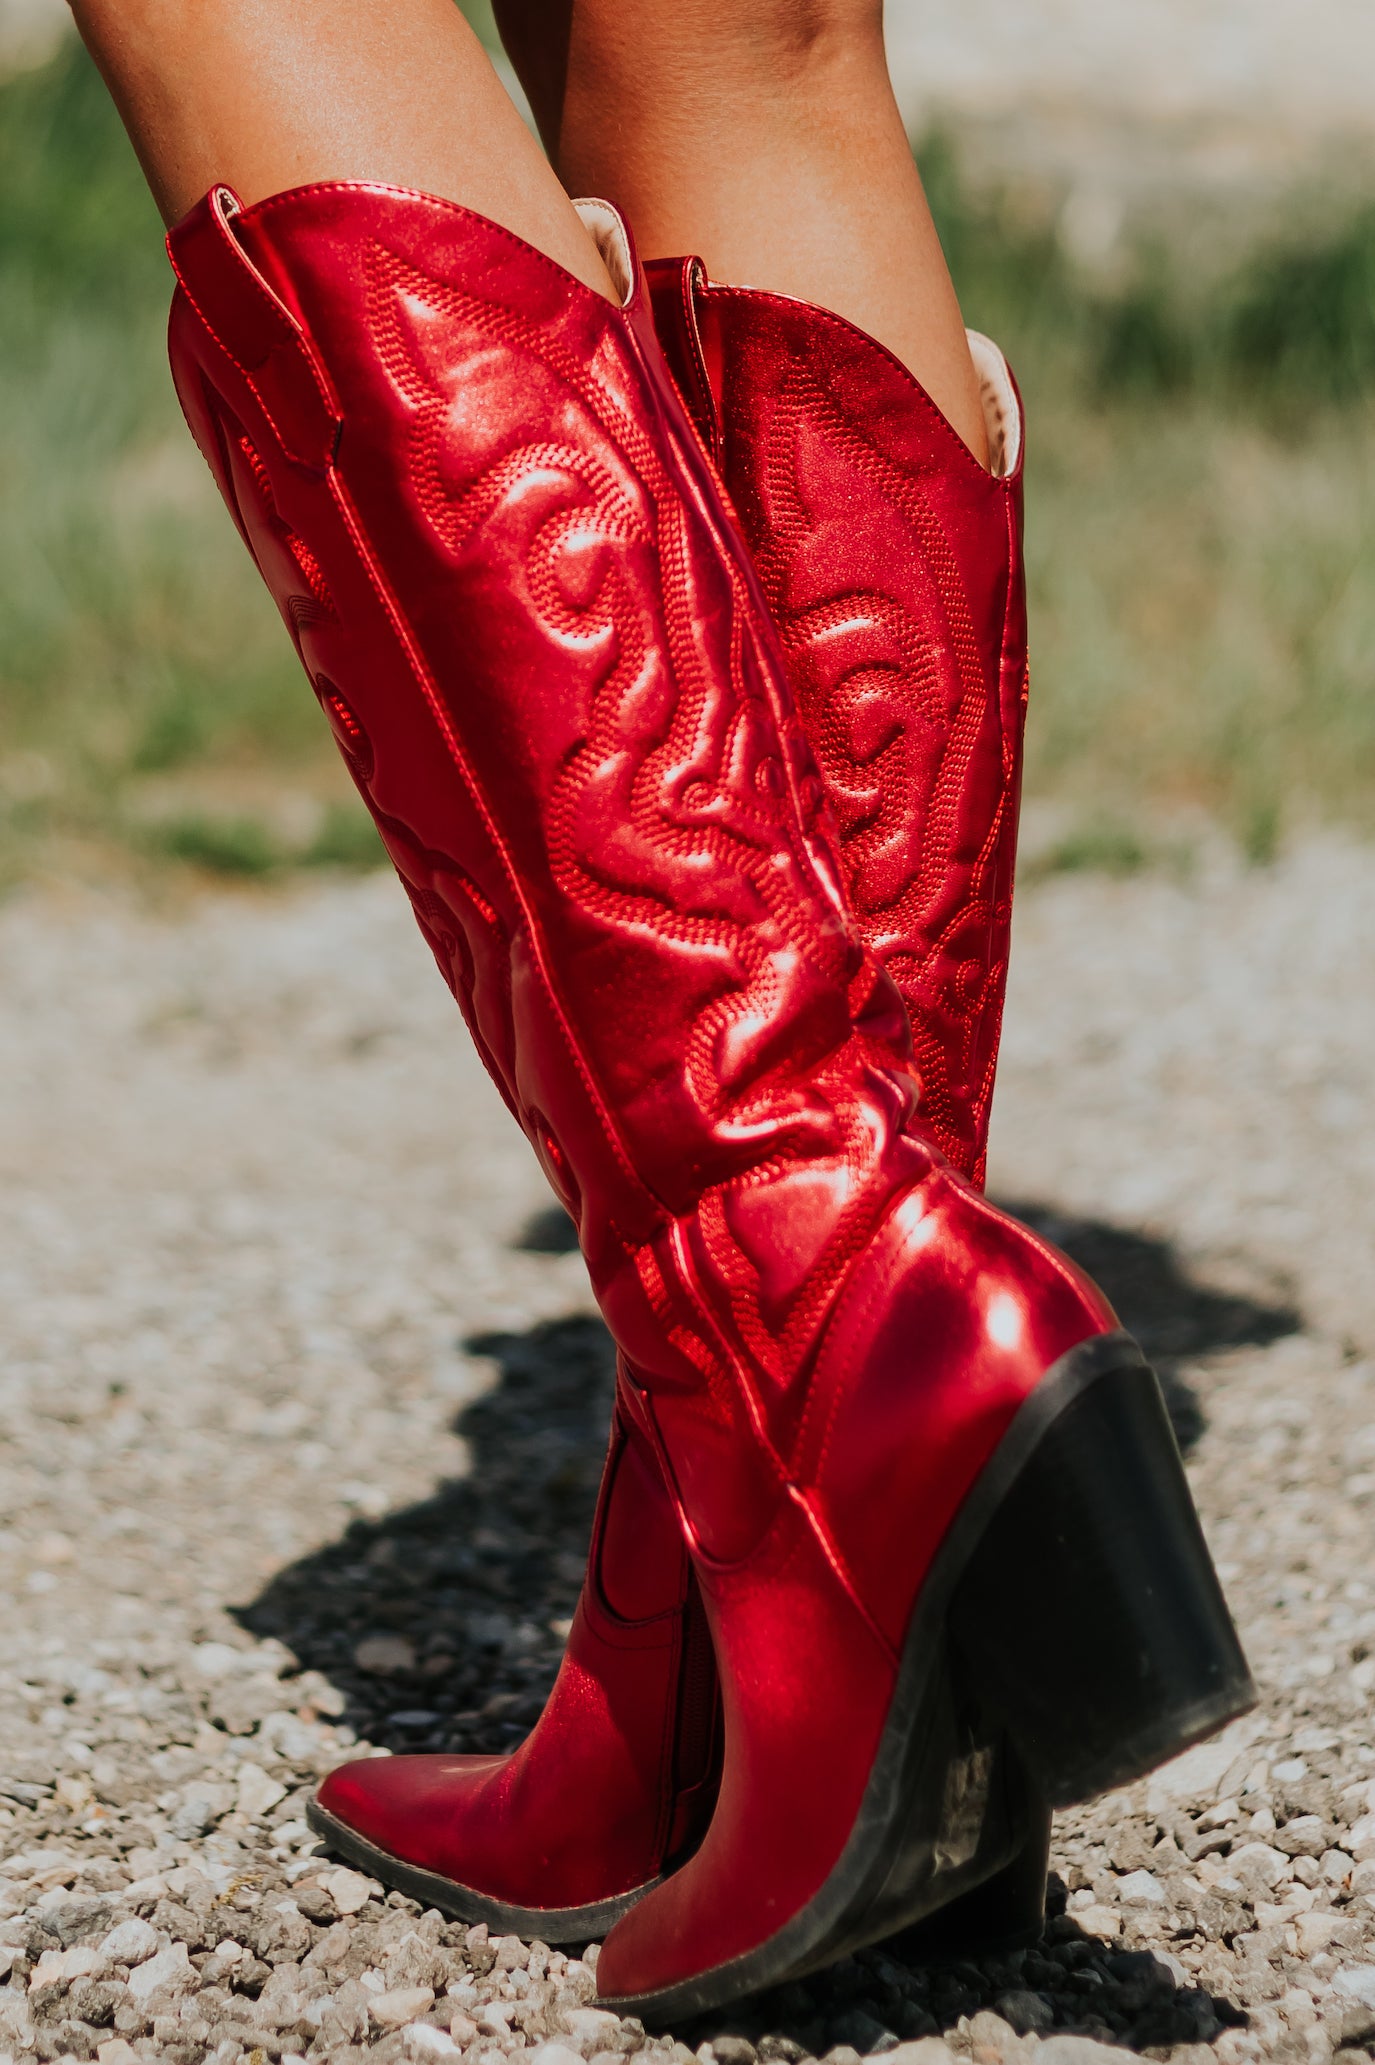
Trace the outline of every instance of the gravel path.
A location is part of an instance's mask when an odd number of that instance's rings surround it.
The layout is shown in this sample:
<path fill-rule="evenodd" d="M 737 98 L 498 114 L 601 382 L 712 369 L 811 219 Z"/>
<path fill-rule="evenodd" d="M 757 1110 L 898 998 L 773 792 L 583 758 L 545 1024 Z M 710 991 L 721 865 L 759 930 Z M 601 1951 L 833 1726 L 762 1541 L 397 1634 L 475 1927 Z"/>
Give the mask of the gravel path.
<path fill-rule="evenodd" d="M 540 1177 L 476 1064 L 390 878 L 147 910 L 46 890 L 0 908 L 0 1404 L 0 2057 L 171 2061 L 457 2057 L 497 2065 L 522 2048 L 555 2065 L 660 2049 L 683 2065 L 856 2058 L 903 2046 L 896 2063 L 1113 2065 L 1102 2045 L 1194 2065 L 1375 2056 L 1375 1378 L 1369 1296 L 1374 852 L 1319 840 L 1263 874 L 1207 858 L 1192 880 L 1059 878 L 1024 893 L 996 1136 L 995 1181 L 1094 1268 L 1165 1370 L 1211 1534 L 1264 1687 L 1264 1712 L 1151 1782 L 1058 1823 L 1050 1929 L 1026 1956 L 920 1971 L 891 1946 L 714 2023 L 653 2037 L 592 2009 L 594 1963 L 445 1923 L 318 1854 L 300 1815 L 314 1777 L 357 1745 L 503 1747 L 525 1731 L 549 1680 L 579 1580 L 611 1373 L 576 1256 L 561 1252 Z"/>

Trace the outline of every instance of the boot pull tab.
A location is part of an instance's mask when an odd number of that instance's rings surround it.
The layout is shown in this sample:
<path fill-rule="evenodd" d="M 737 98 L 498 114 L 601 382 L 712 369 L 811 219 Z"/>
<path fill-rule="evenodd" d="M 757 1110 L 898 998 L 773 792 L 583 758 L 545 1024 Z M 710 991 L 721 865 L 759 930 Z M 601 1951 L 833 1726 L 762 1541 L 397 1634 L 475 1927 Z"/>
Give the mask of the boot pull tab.
<path fill-rule="evenodd" d="M 207 331 L 246 380 L 288 458 L 321 474 L 332 464 L 343 416 L 330 382 L 304 330 L 249 257 L 231 224 L 242 208 L 238 198 L 226 185 L 212 188 L 167 235 L 167 250 L 181 289 Z"/>
<path fill-rule="evenodd" d="M 701 259 L 693 257 L 651 261 L 644 267 L 661 348 L 692 422 L 713 464 L 720 470 L 723 459 L 723 429 L 720 406 L 719 346 L 715 353 L 715 366 L 709 357 L 709 344 L 715 342 L 715 325 L 709 326 L 710 337 L 704 331 L 699 315 L 707 277 Z"/>

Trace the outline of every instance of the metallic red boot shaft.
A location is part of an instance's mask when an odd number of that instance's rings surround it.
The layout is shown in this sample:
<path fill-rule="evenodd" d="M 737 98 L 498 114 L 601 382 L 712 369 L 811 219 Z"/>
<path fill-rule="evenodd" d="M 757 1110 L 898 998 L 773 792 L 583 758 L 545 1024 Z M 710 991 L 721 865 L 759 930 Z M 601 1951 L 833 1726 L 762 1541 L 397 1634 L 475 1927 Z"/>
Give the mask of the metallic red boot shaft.
<path fill-rule="evenodd" d="M 1002 355 L 984 337 L 970 336 L 982 386 L 993 470 L 980 466 L 910 373 L 881 346 L 839 316 L 782 296 L 709 284 L 698 259 L 660 261 L 649 269 L 659 334 L 684 396 L 735 505 L 784 647 L 799 706 L 839 829 L 846 888 L 859 931 L 899 986 L 913 1027 L 924 1129 L 959 1170 L 981 1185 L 1006 977 L 1027 674 L 1021 518 L 1023 428 L 1020 401 Z"/>
<path fill-rule="evenodd" d="M 922 1912 L 941 1855 L 977 1856 L 963 1812 L 908 1833 L 962 1755 L 974 1795 L 985 1746 L 967 1720 L 944 1649 L 995 1624 L 960 1620 L 958 1590 L 986 1582 L 980 1553 L 1062 1395 L 1045 1372 L 1071 1370 L 1074 1398 L 1112 1315 L 1071 1266 L 975 1195 L 914 1131 L 899 998 L 850 928 L 821 794 L 754 577 L 662 367 L 626 253 L 627 309 L 617 311 L 506 233 L 454 206 L 384 189 L 334 185 L 287 194 L 237 217 L 230 196 L 215 194 L 171 238 L 182 287 L 172 322 L 177 383 L 488 1063 L 576 1220 L 596 1292 L 623 1356 L 627 1406 L 673 1487 L 721 1662 L 726 1724 L 721 1800 L 702 1848 L 611 1931 L 598 1975 L 607 1994 L 659 2008 L 726 1998 Z M 1019 1725 L 1030 1755 L 1071 1789 L 1083 1770 L 1123 1772 L 1234 1708 L 1201 1637 L 1192 1668 L 1158 1672 L 1160 1696 L 1093 1744 L 1044 1726 L 1033 1680 L 979 1651 L 979 1679 Z M 1098 1522 L 1090 1509 L 1046 1539 L 1088 1540 Z M 1121 1498 L 1112 1507 L 1131 1542 L 1144 1532 Z"/>
<path fill-rule="evenodd" d="M 341 185 L 293 193 L 228 220 L 222 197 L 191 216 L 172 242 L 184 289 L 172 322 L 179 388 L 205 383 L 217 467 L 484 1054 L 571 1211 L 599 1288 L 638 1304 L 636 1251 L 710 1190 L 841 1145 L 848 1113 L 868 1103 L 894 1138 L 910 1110 L 912 1083 L 865 1059 L 900 1042 L 896 1001 L 867 964 L 845 917 L 821 795 L 748 563 L 662 375 L 643 299 L 625 316 L 492 224 L 422 197 Z"/>

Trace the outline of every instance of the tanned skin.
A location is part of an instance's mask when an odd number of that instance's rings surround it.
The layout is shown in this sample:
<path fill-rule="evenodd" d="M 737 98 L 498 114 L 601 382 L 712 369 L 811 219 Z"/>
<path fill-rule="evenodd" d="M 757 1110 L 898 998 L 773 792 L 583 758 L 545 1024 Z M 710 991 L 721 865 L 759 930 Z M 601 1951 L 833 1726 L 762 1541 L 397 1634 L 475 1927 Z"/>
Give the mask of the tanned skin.
<path fill-rule="evenodd" d="M 701 254 L 714 280 L 783 292 L 835 310 L 875 336 L 910 368 L 980 460 L 987 461 L 982 412 L 960 314 L 888 81 L 879 0 L 497 0 L 499 27 L 537 115 L 547 158 L 512 106 L 481 45 L 450 0 L 139 0 L 72 0 L 78 27 L 110 86 L 166 221 L 175 221 L 215 182 L 229 183 L 248 204 L 293 186 L 329 179 L 382 181 L 447 197 L 503 224 L 610 299 L 614 288 L 568 195 L 598 193 L 625 210 L 644 255 Z"/>

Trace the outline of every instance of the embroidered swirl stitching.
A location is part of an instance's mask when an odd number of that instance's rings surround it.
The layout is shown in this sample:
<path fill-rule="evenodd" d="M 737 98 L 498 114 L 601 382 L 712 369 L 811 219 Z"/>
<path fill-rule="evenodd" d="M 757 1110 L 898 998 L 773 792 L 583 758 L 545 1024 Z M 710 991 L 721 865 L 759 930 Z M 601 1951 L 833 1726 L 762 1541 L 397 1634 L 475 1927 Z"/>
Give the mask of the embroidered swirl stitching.
<path fill-rule="evenodd" d="M 1007 800 L 1007 772 L 971 864 L 957 853 L 971 828 L 983 737 L 997 702 L 985 678 L 956 557 L 921 486 L 870 444 L 817 375 L 798 359 L 789 366 L 773 415 L 760 488 L 768 516 L 757 552 L 760 573 L 785 645 L 839 825 L 847 887 L 877 951 L 908 1003 L 920 1079 L 922 1119 L 957 1166 L 975 1167 L 1000 1000 L 1004 957 L 990 957 L 996 926 L 994 866 Z M 829 513 L 813 506 L 800 475 L 800 439 L 818 433 L 847 456 L 914 527 L 949 628 L 940 654 L 900 595 L 862 587 L 798 607 L 789 595 L 788 568 L 799 541 Z M 834 681 L 826 651 L 839 635 L 868 642 L 869 652 Z M 934 746 L 938 767 L 924 815 L 914 810 L 915 773 Z M 959 944 L 973 938 L 979 950 L 959 955 Z"/>
<path fill-rule="evenodd" d="M 378 246 L 373 265 L 373 326 L 383 364 L 417 414 L 411 449 L 415 495 L 448 552 L 483 551 L 482 528 L 512 497 L 544 496 L 520 568 L 532 603 L 556 638 L 602 659 L 584 714 L 583 739 L 562 769 L 546 813 L 554 881 L 572 903 L 622 932 L 642 928 L 715 957 L 721 984 L 684 1029 L 685 1079 L 715 1141 L 736 1142 L 742 1164 L 722 1188 L 772 1181 L 791 1156 L 831 1154 L 857 1174 L 875 1160 L 873 1116 L 860 1111 L 853 1052 L 811 1052 L 788 1034 L 789 966 L 824 970 L 838 988 L 850 981 L 857 949 L 808 844 L 804 812 L 815 813 L 820 792 L 802 801 L 790 737 L 779 755 L 779 711 L 769 698 L 767 664 L 756 649 L 740 576 L 730 564 L 730 613 L 714 652 L 704 653 L 692 571 L 696 518 L 650 437 L 556 339 L 500 305 L 478 300 Z M 558 437 L 508 449 L 474 479 L 448 477 L 443 466 L 454 394 L 437 381 L 411 328 L 418 307 L 470 337 L 519 351 L 551 371 L 593 418 L 609 463 Z M 783 1371 L 774 1330 L 761 1322 L 752 1268 L 707 1198 L 701 1216 L 761 1361 Z M 870 1222 L 879 1204 L 854 1180 L 826 1257 L 798 1300 L 811 1310 L 860 1240 L 855 1221 Z M 563 563 L 571 540 L 583 549 L 582 585 L 572 588 Z M 595 578 L 585 574 L 588 539 L 598 546 Z"/>
<path fill-rule="evenodd" d="M 409 825 L 378 807 L 371 788 L 376 762 L 372 742 L 353 708 L 332 680 L 312 668 L 301 641 L 315 627 L 339 624 L 339 614 L 318 559 L 282 515 L 274 495 L 269 468 L 248 434 L 217 404 L 220 432 L 247 472 L 254 503 L 251 513 L 237 497 L 250 537 L 265 532 L 276 548 L 275 564 L 265 565 L 261 543 L 255 548 L 260 567 L 292 631 L 299 653 L 351 776 L 377 824 L 427 944 L 460 1008 L 485 1066 L 510 1103 L 505 1077 L 482 1029 L 476 1000 L 477 968 L 470 933 L 485 934 L 484 964 L 495 972 L 505 1017 L 509 1020 L 509 938 L 499 916 L 464 869 L 450 856 L 426 846 Z M 287 585 L 280 576 L 288 567 L 299 577 L 301 586 Z"/>

